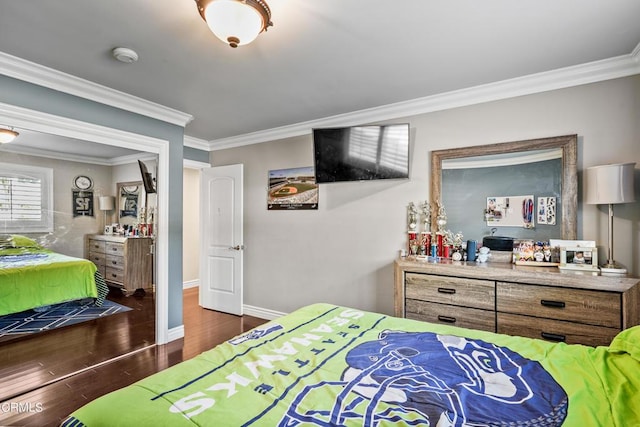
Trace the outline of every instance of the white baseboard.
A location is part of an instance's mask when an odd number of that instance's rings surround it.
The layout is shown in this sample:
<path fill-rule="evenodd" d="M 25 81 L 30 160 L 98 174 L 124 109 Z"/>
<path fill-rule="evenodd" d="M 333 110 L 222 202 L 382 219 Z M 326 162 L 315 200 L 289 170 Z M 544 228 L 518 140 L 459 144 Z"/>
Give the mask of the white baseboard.
<path fill-rule="evenodd" d="M 176 327 L 169 329 L 167 343 L 184 337 L 184 325 L 181 325 Z"/>
<path fill-rule="evenodd" d="M 183 289 L 193 288 L 194 287 L 198 287 L 199 285 L 199 280 L 197 279 L 193 280 L 183 282 Z"/>
<path fill-rule="evenodd" d="M 243 312 L 244 314 L 268 320 L 272 320 L 276 319 L 285 315 L 286 313 L 276 311 L 264 308 L 248 305 L 244 304 L 243 307 Z"/>

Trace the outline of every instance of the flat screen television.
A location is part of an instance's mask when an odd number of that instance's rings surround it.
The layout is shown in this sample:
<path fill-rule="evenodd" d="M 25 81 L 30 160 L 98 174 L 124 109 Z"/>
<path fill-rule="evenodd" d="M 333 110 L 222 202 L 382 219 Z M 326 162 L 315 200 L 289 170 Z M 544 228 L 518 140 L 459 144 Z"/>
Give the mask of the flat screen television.
<path fill-rule="evenodd" d="M 148 170 L 146 166 L 142 161 L 138 160 L 138 162 L 145 190 L 145 193 L 150 194 L 156 193 L 154 181 L 151 174 Z"/>
<path fill-rule="evenodd" d="M 409 177 L 409 124 L 390 124 L 388 125 L 371 125 L 335 128 L 321 128 L 313 129 L 314 162 L 316 183 L 389 179 L 405 179 Z"/>

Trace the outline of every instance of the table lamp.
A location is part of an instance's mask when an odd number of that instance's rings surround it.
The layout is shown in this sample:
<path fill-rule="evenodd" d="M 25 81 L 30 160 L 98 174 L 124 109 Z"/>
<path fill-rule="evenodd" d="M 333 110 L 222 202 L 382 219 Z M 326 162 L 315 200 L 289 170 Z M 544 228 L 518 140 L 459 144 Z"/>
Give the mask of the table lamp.
<path fill-rule="evenodd" d="M 627 274 L 627 270 L 615 262 L 613 255 L 613 205 L 617 204 L 634 202 L 634 169 L 635 163 L 620 163 L 591 167 L 586 169 L 585 182 L 587 190 L 586 201 L 587 204 L 608 204 L 609 210 L 608 239 L 608 258 L 606 263 L 600 267 L 603 273 Z"/>
<path fill-rule="evenodd" d="M 108 210 L 109 211 L 113 211 L 115 208 L 115 197 L 113 196 L 100 196 L 99 199 L 99 209 L 104 212 L 104 225 L 105 227 L 107 223 L 106 219 Z"/>

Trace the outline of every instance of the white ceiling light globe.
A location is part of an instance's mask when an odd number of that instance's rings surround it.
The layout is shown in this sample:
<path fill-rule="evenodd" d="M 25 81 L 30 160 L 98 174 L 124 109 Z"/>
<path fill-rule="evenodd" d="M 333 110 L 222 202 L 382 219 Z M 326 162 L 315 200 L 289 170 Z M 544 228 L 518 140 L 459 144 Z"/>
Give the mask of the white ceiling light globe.
<path fill-rule="evenodd" d="M 204 12 L 206 21 L 211 31 L 221 40 L 235 47 L 247 44 L 255 40 L 264 27 L 263 18 L 257 10 L 238 0 L 218 0 L 210 2 Z"/>

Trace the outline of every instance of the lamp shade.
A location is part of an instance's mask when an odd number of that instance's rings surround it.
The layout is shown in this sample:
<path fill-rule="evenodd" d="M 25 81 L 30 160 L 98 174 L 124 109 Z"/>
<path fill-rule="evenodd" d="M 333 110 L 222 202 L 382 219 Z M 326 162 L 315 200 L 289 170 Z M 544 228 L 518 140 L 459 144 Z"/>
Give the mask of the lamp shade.
<path fill-rule="evenodd" d="M 99 209 L 103 211 L 111 211 L 115 209 L 115 197 L 113 196 L 100 196 L 99 199 Z"/>
<path fill-rule="evenodd" d="M 585 182 L 587 191 L 586 200 L 586 204 L 612 204 L 629 203 L 635 201 L 634 192 L 634 169 L 635 163 L 623 163 L 619 164 L 613 164 L 591 167 L 586 169 Z"/>

